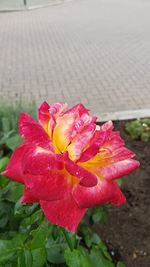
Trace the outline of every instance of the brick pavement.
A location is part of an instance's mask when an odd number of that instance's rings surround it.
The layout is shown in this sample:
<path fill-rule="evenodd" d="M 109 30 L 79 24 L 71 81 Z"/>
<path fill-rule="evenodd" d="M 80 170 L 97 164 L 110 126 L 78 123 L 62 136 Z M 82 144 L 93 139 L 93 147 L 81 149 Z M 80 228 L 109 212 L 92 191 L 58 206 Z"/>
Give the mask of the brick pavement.
<path fill-rule="evenodd" d="M 100 113 L 121 111 L 125 110 L 146 109 L 150 108 L 150 2 L 146 0 L 74 0 L 62 5 L 29 11 L 5 13 L 0 13 L 0 98 L 14 104 L 19 101 L 26 102 L 30 102 L 34 100 L 37 104 L 45 99 L 51 103 L 58 101 L 65 101 L 72 105 L 77 102 L 81 101 L 91 109 L 93 113 L 100 114 Z"/>

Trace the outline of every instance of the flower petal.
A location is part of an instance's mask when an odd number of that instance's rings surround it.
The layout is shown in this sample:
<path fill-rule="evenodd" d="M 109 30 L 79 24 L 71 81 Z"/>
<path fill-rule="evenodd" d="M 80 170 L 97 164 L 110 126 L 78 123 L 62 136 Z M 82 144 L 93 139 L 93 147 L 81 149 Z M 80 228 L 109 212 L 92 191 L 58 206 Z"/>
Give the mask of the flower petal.
<path fill-rule="evenodd" d="M 60 115 L 64 114 L 64 113 L 65 108 L 66 110 L 67 104 L 62 102 L 55 103 L 55 104 L 51 106 L 45 101 L 40 107 L 39 110 L 39 121 L 42 126 L 49 136 L 52 141 L 52 139 L 53 131 L 56 124 L 56 120 Z"/>
<path fill-rule="evenodd" d="M 100 147 L 104 142 L 106 138 L 106 133 L 101 131 L 96 131 L 92 139 L 91 140 L 91 141 L 88 148 L 82 153 L 80 158 L 79 158 L 78 162 L 83 162 L 87 161 L 95 156 L 99 151 Z"/>
<path fill-rule="evenodd" d="M 79 178 L 80 182 L 80 184 L 87 187 L 94 186 L 97 184 L 97 179 L 96 175 L 81 167 L 74 162 L 69 159 L 67 155 L 67 153 L 64 158 L 65 158 L 65 167 L 68 172 L 72 175 Z"/>
<path fill-rule="evenodd" d="M 63 116 L 62 116 L 57 119 L 55 129 L 54 127 L 53 138 L 53 145 L 54 143 L 56 153 L 64 152 L 69 144 L 71 140 L 71 134 L 73 130 L 74 123 L 76 118 L 76 114 L 67 114 Z"/>
<path fill-rule="evenodd" d="M 79 118 L 80 117 L 84 114 L 88 114 L 89 116 L 89 111 L 88 113 L 89 110 L 85 108 L 83 104 L 79 103 L 77 104 L 65 112 L 65 114 L 78 114 Z"/>
<path fill-rule="evenodd" d="M 72 108 L 65 112 L 65 114 L 76 114 L 76 119 L 75 121 L 73 130 L 71 136 L 73 138 L 79 133 L 83 130 L 83 128 L 91 123 L 95 123 L 96 122 L 96 118 L 95 116 L 91 116 L 86 108 L 80 103 L 76 105 Z"/>
<path fill-rule="evenodd" d="M 85 127 L 84 127 L 83 131 L 77 135 L 68 147 L 67 150 L 69 154 L 70 159 L 74 161 L 78 160 L 80 157 L 83 151 L 89 144 L 88 144 L 92 138 L 94 134 L 96 126 L 94 123 L 92 123 Z"/>
<path fill-rule="evenodd" d="M 49 110 L 50 106 L 45 100 L 41 105 L 38 111 L 39 122 L 41 123 L 43 127 L 48 124 L 50 117 L 50 115 Z"/>
<path fill-rule="evenodd" d="M 24 190 L 24 194 L 21 200 L 22 203 L 35 203 L 40 201 L 34 197 L 29 190 L 30 189 L 25 188 Z"/>
<path fill-rule="evenodd" d="M 48 148 L 53 151 L 53 147 L 48 135 L 47 134 L 44 130 L 41 125 L 34 120 L 26 113 L 22 113 L 20 116 L 19 123 L 19 132 L 21 136 L 30 142 L 35 143 L 33 144 L 39 145 L 45 148 Z"/>
<path fill-rule="evenodd" d="M 67 108 L 67 104 L 63 102 L 56 102 L 56 103 L 50 106 L 49 111 L 52 117 L 53 115 L 55 119 L 59 116 L 64 114 L 65 109 Z"/>
<path fill-rule="evenodd" d="M 86 209 L 84 208 L 79 208 L 71 196 L 68 199 L 55 201 L 40 201 L 41 207 L 47 219 L 52 223 L 65 228 L 70 231 L 74 233 L 75 232 L 77 227 L 80 222 L 86 211 Z"/>
<path fill-rule="evenodd" d="M 38 146 L 32 145 L 31 145 L 26 149 L 22 162 L 22 167 L 24 174 L 29 173 L 33 175 L 43 174 L 47 173 L 51 170 L 60 170 L 64 168 L 64 163 L 62 159 L 63 157 L 62 155 L 58 155 L 51 152 L 50 150 L 42 148 Z"/>
<path fill-rule="evenodd" d="M 104 131 L 113 130 L 114 126 L 113 127 L 113 122 L 112 121 L 108 121 L 106 122 L 101 126 L 101 130 Z"/>
<path fill-rule="evenodd" d="M 113 163 L 114 164 L 107 165 L 103 167 L 97 168 L 96 174 L 97 173 L 99 172 L 99 175 L 104 178 L 108 180 L 110 180 L 117 179 L 128 174 L 134 170 L 139 167 L 140 163 L 138 161 L 131 159 L 128 159 L 117 162 Z"/>
<path fill-rule="evenodd" d="M 98 184 L 94 187 L 87 188 L 80 185 L 75 186 L 73 192 L 73 197 L 77 203 L 79 207 L 86 208 L 92 207 L 96 205 L 99 205 L 104 204 L 110 202 L 114 204 L 115 205 L 119 205 L 125 202 L 125 200 L 126 200 L 119 187 L 115 182 L 109 182 L 106 180 L 100 180 L 99 178 Z"/>
<path fill-rule="evenodd" d="M 26 186 L 34 197 L 40 200 L 58 200 L 64 198 L 64 199 L 68 197 L 72 191 L 72 187 L 74 182 L 72 176 L 65 170 L 59 171 L 53 170 L 52 172 L 52 170 L 47 173 L 46 173 L 39 175 L 25 174 L 24 177 L 24 182 Z"/>
<path fill-rule="evenodd" d="M 3 171 L 3 175 L 7 177 L 20 183 L 23 183 L 23 179 L 22 164 L 22 159 L 24 152 L 26 148 L 26 143 L 21 144 L 15 151 L 14 151 L 6 168 L 4 172 Z"/>

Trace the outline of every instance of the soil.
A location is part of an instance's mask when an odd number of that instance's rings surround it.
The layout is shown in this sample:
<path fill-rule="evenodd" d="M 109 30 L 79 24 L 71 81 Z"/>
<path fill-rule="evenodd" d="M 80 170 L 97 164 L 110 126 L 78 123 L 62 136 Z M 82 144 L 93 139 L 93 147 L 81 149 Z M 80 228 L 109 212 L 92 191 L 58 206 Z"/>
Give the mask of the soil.
<path fill-rule="evenodd" d="M 112 256 L 113 260 L 117 262 L 119 260 L 123 261 L 127 267 L 150 267 L 150 142 L 135 141 L 131 139 L 129 135 L 125 131 L 125 121 L 120 121 L 118 122 L 114 122 L 115 130 L 119 130 L 122 136 L 126 143 L 126 146 L 132 150 L 136 153 L 136 158 L 140 161 L 141 165 L 138 169 L 129 175 L 123 178 L 123 184 L 122 189 L 127 199 L 126 203 L 120 207 L 112 207 L 108 208 L 108 220 L 105 225 L 99 224 L 95 226 L 97 231 L 108 247 Z"/>

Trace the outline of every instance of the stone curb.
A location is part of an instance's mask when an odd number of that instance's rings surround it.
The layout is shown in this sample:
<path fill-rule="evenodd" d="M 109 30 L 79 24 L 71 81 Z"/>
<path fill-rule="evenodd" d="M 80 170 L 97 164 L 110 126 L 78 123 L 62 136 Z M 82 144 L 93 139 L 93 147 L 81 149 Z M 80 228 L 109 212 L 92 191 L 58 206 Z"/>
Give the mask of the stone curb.
<path fill-rule="evenodd" d="M 55 6 L 65 4 L 65 3 L 73 1 L 74 0 L 65 0 L 61 1 L 61 0 L 60 1 L 58 0 L 58 1 L 51 3 L 43 5 L 41 4 L 42 5 L 30 6 L 25 6 L 21 8 L 12 8 L 0 9 L 0 12 L 9 12 L 24 11 L 28 11 L 36 9 L 45 8 L 51 6 Z"/>
<path fill-rule="evenodd" d="M 95 114 L 97 117 L 97 121 L 98 121 L 102 122 L 110 120 L 114 121 L 119 120 L 126 120 L 142 118 L 150 117 L 150 109 L 141 109 L 137 110 L 123 111 L 113 112 L 107 113 Z"/>

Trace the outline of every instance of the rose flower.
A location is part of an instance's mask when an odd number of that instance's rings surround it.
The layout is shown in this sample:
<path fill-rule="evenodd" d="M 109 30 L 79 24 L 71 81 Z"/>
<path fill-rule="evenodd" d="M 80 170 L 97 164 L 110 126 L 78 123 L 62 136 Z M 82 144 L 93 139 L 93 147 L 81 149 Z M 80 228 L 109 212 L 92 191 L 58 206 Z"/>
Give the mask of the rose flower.
<path fill-rule="evenodd" d="M 113 132 L 113 125 L 111 121 L 105 123 L 101 126 L 96 126 L 96 117 L 90 115 L 88 111 L 81 103 L 66 111 L 66 104 L 62 103 L 56 103 L 51 106 L 44 102 L 39 109 L 39 122 L 37 122 L 26 113 L 21 113 L 19 121 L 19 132 L 24 141 L 14 152 L 6 169 L 2 174 L 24 185 L 24 194 L 22 199 L 22 203 L 39 203 L 47 219 L 52 223 L 60 226 L 74 232 L 89 206 L 90 207 L 110 202 L 114 205 L 119 205 L 125 202 L 125 197 L 121 191 L 115 180 L 131 172 L 139 166 L 139 162 L 133 159 L 135 153 L 124 147 L 124 142 L 121 138 L 118 132 Z"/>

